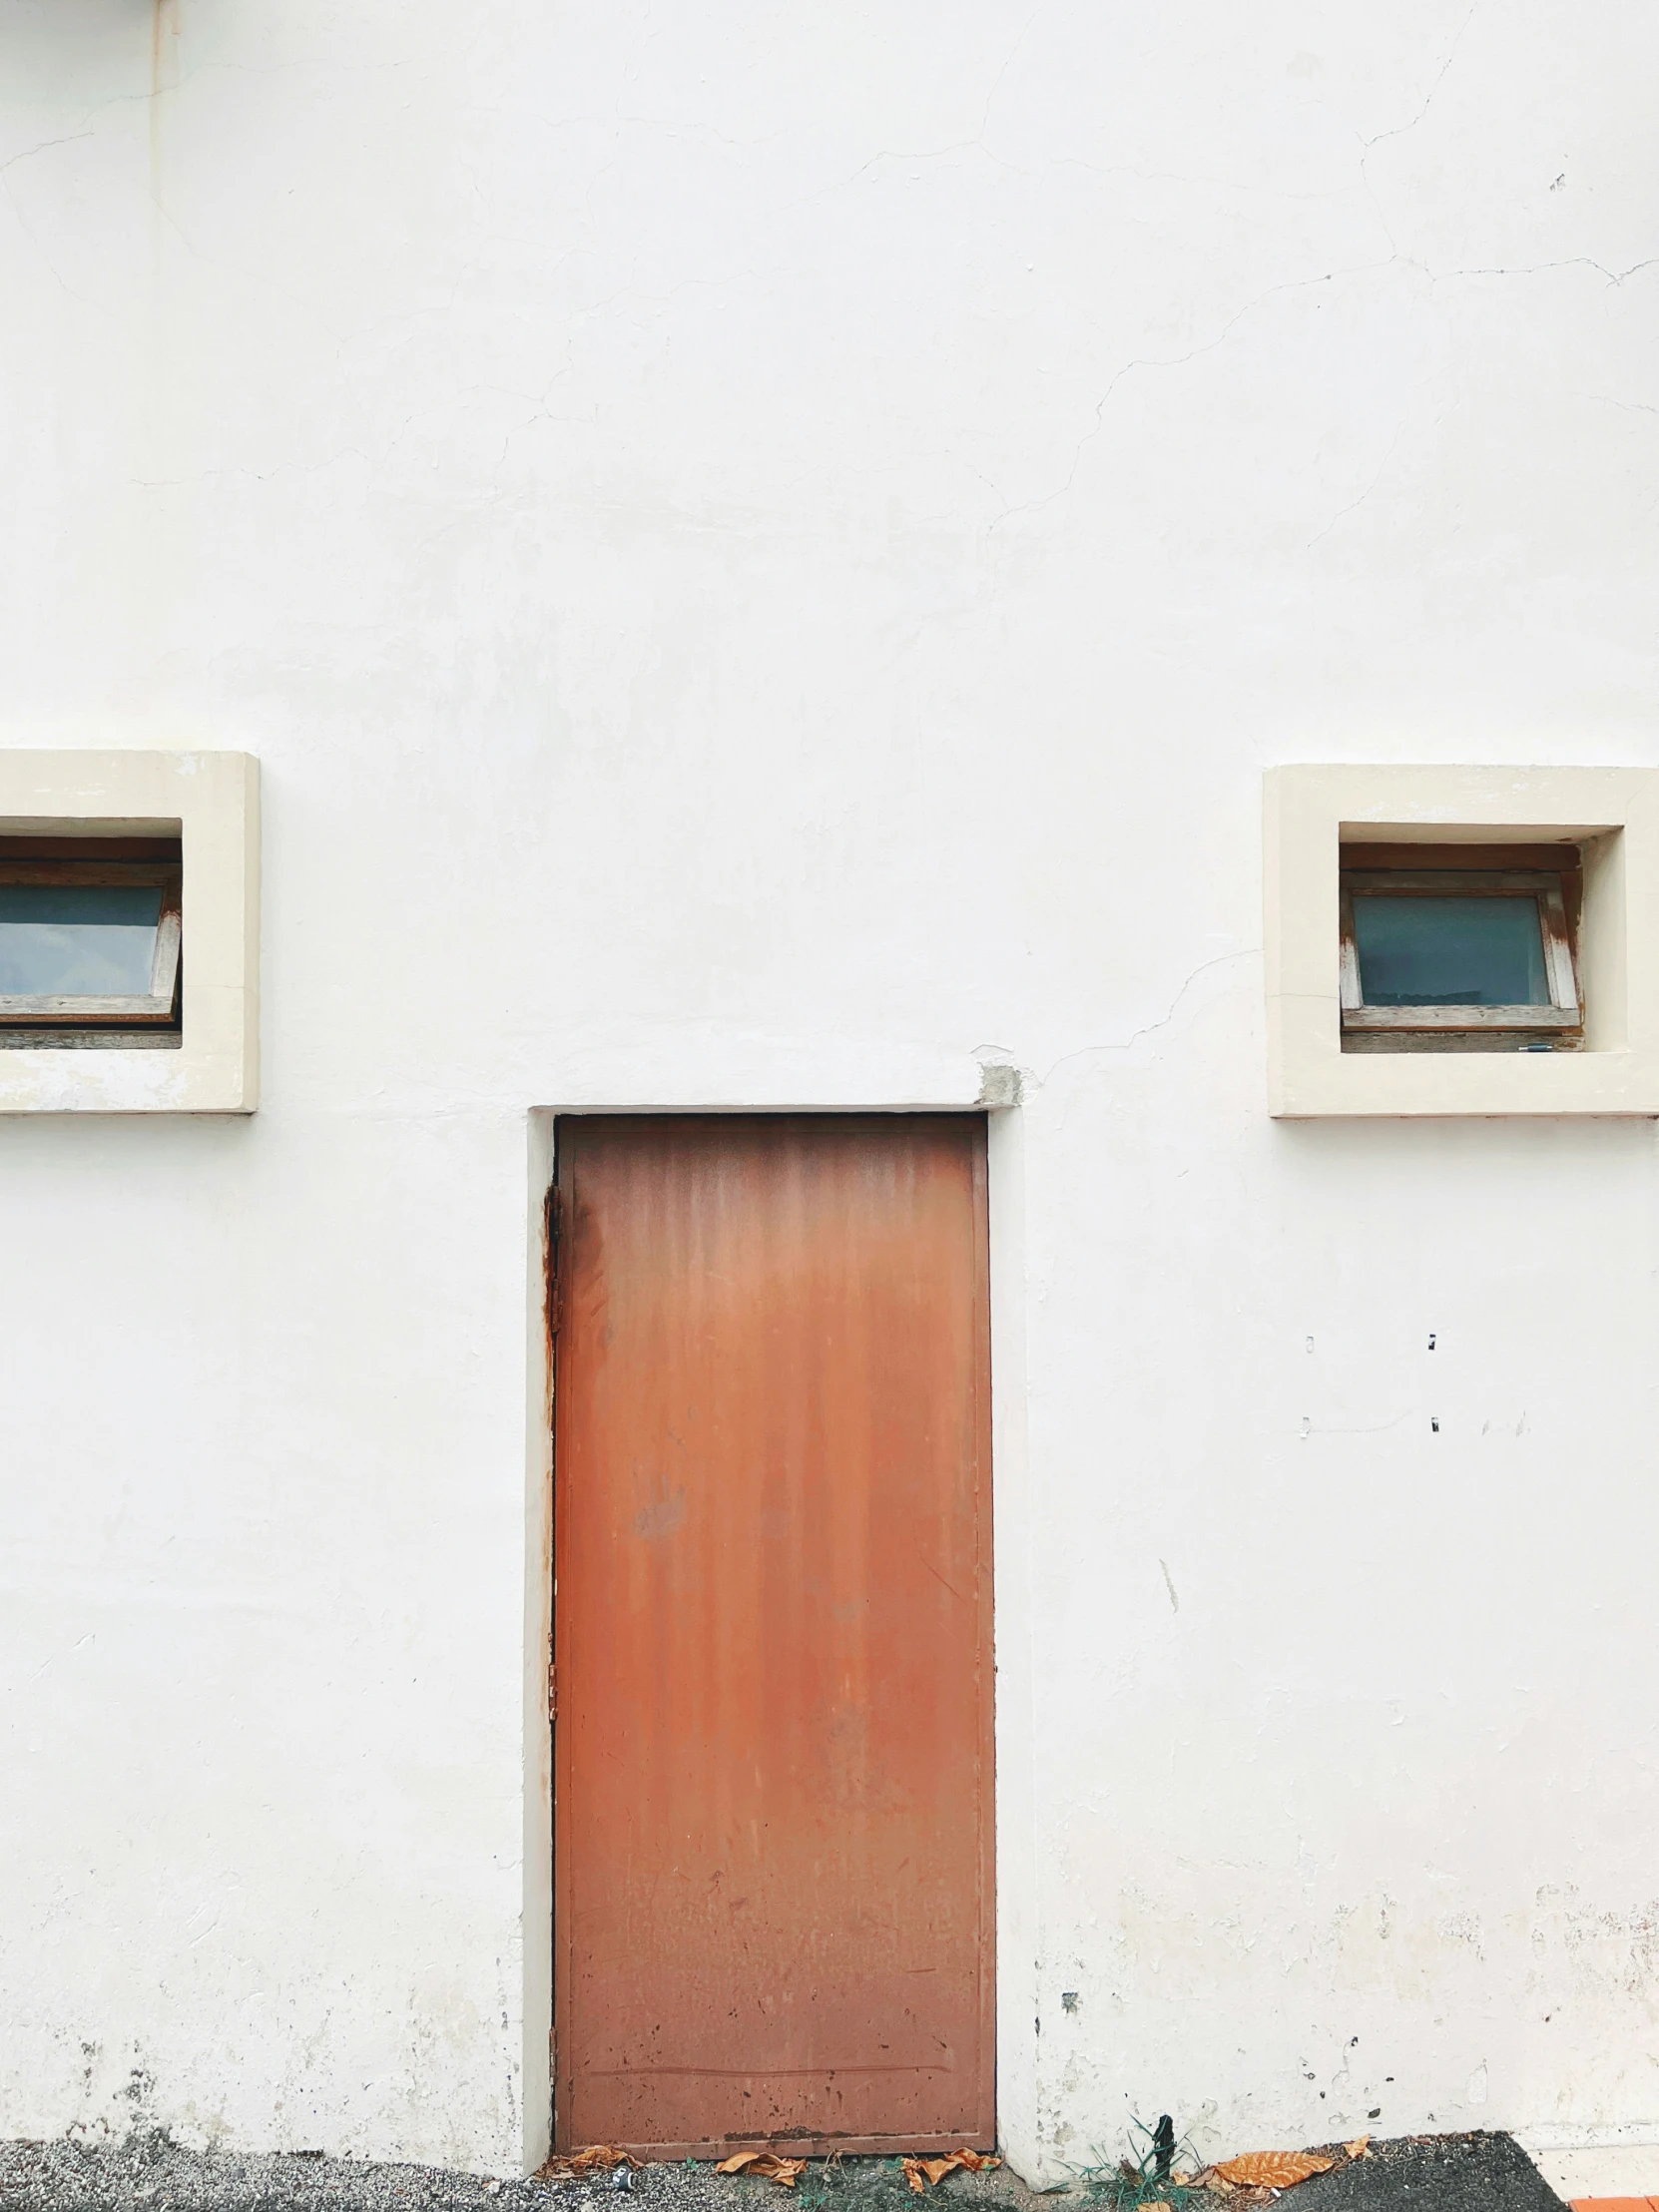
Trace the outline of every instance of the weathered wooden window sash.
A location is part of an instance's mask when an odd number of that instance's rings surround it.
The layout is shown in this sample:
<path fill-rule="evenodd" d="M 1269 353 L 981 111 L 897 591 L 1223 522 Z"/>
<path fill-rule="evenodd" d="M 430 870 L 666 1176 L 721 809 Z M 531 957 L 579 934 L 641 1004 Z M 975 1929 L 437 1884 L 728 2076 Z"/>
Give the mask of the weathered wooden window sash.
<path fill-rule="evenodd" d="M 1583 1020 L 1561 874 L 1550 871 L 1519 870 L 1391 869 L 1344 869 L 1341 874 L 1341 1020 L 1345 1032 L 1382 1031 L 1414 1032 L 1530 1031 L 1555 1033 L 1580 1030 Z M 1536 903 L 1550 1004 L 1471 1004 L 1368 1005 L 1365 1001 L 1355 922 L 1355 895 L 1402 897 L 1532 896 Z"/>
<path fill-rule="evenodd" d="M 182 935 L 182 870 L 179 861 L 104 859 L 0 858 L 0 885 L 82 886 L 160 889 L 161 896 L 148 993 L 121 996 L 0 994 L 0 1030 L 53 1028 L 148 1029 L 172 1025 L 178 1018 Z"/>

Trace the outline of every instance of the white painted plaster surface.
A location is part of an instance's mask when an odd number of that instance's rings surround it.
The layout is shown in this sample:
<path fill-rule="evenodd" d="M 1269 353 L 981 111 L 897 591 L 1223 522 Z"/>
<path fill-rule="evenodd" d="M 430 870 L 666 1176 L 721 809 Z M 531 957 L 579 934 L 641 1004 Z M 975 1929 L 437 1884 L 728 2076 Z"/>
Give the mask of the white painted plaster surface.
<path fill-rule="evenodd" d="M 252 1119 L 20 1118 L 0 1124 L 2 2129 L 37 2136 L 149 2114 L 185 2136 L 512 2167 L 540 2149 L 545 1921 L 534 1892 L 537 1453 L 526 1444 L 530 1113 L 574 1105 L 971 1103 L 985 1055 L 1023 1070 L 1014 1240 L 1023 1458 L 1012 1495 L 1004 1865 L 1003 2131 L 1020 2170 L 1047 2177 L 1165 2108 L 1215 2151 L 1364 2128 L 1547 2125 L 1568 2138 L 1659 2120 L 1654 1559 L 1655 1133 L 1644 1121 L 1273 1123 L 1265 1085 L 1260 779 L 1280 761 L 1654 768 L 1659 190 L 1650 154 L 1659 21 L 1635 0 L 1164 7 L 591 8 L 421 0 L 0 0 L 0 744 L 245 749 L 265 771 L 264 1090 Z"/>

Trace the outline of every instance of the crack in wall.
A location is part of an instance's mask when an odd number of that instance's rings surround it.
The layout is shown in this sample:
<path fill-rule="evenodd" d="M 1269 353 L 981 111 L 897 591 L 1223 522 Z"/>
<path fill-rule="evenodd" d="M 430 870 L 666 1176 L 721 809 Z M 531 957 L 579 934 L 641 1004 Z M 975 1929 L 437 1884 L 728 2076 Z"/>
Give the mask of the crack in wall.
<path fill-rule="evenodd" d="M 1040 1085 L 1046 1085 L 1060 1069 L 1075 1060 L 1092 1057 L 1125 1054 L 1146 1038 L 1169 1026 L 1176 1018 L 1189 991 L 1199 978 L 1207 972 L 1239 961 L 1261 958 L 1263 947 L 1253 946 L 1213 957 L 1196 965 L 1183 980 L 1165 1013 L 1156 1020 L 1134 1030 L 1126 1040 L 1082 1046 L 1060 1056 L 1033 1079 Z"/>
<path fill-rule="evenodd" d="M 1416 128 L 1426 117 L 1440 86 L 1454 61 L 1459 47 L 1478 9 L 1479 0 L 1474 0 L 1452 40 L 1444 61 L 1431 83 L 1416 114 L 1406 123 L 1377 134 L 1362 142 L 1367 150 L 1388 139 L 1402 136 Z"/>

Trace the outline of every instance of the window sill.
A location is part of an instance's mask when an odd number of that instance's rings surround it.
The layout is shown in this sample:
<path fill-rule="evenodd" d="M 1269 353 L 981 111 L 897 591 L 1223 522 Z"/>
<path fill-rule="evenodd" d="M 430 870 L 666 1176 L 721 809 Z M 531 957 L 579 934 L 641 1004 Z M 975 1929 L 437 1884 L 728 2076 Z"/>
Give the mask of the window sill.
<path fill-rule="evenodd" d="M 0 1051 L 70 1050 L 175 1050 L 183 1048 L 183 1029 L 69 1029 L 61 1028 L 19 1028 L 0 1031 Z"/>

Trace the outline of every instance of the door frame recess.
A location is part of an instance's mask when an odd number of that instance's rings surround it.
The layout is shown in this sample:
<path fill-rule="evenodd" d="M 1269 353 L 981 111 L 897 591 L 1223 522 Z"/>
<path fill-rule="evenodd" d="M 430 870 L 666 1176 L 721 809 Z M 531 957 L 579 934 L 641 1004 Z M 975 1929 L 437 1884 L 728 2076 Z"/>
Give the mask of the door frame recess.
<path fill-rule="evenodd" d="M 996 1065 L 984 1069 L 978 1097 L 936 1100 L 647 1105 L 615 1103 L 533 1108 L 528 1114 L 526 1239 L 527 1416 L 523 1678 L 524 1739 L 521 2057 L 522 2171 L 532 2173 L 548 2158 L 553 2138 L 554 1931 L 553 1618 L 553 1432 L 557 1315 L 552 1302 L 551 1240 L 556 1234 L 557 1124 L 564 1119 L 661 1113 L 674 1116 L 975 1113 L 985 1116 L 990 1327 L 993 1643 L 992 1891 L 995 2108 L 998 2146 L 1018 2172 L 1038 2167 L 1035 2018 L 1040 2003 L 1031 1671 L 1030 1510 L 1026 1431 L 1024 1130 L 1018 1074 Z"/>

